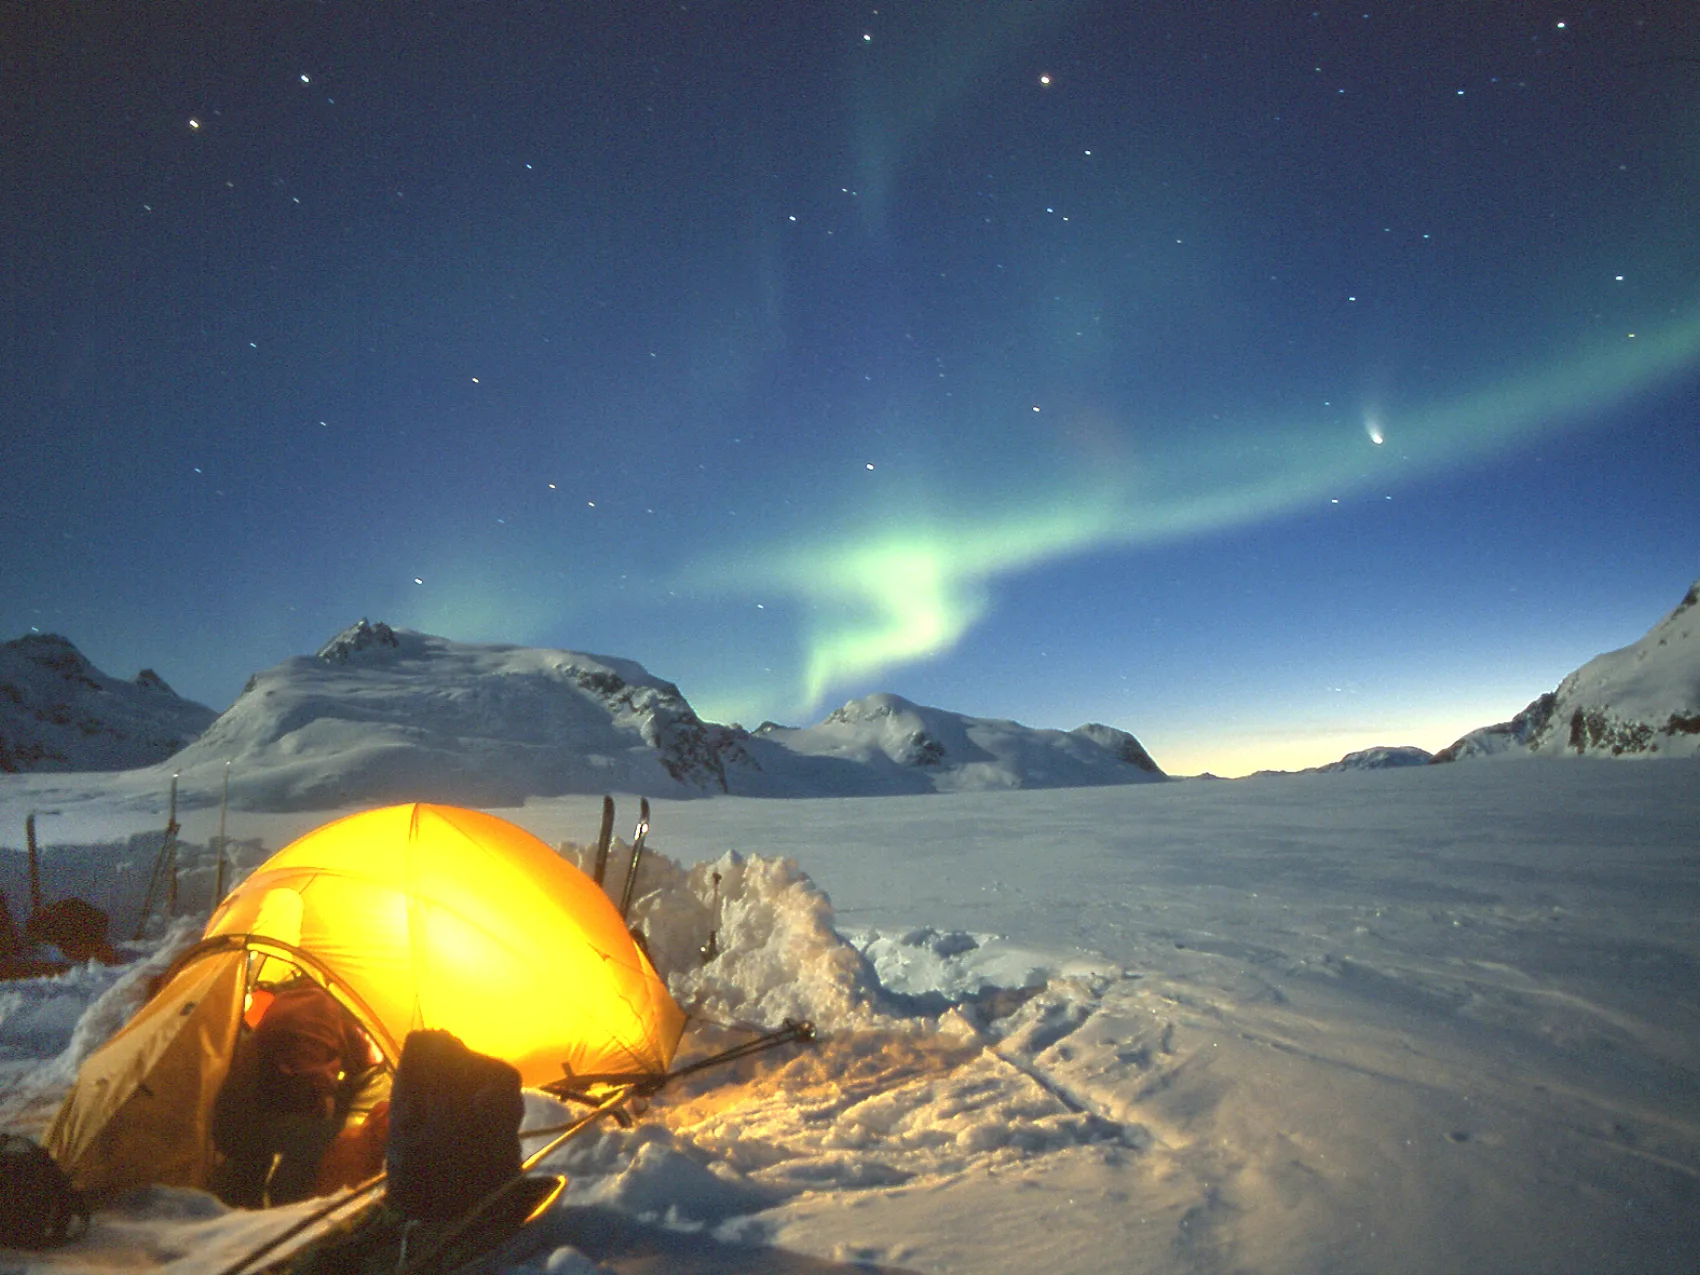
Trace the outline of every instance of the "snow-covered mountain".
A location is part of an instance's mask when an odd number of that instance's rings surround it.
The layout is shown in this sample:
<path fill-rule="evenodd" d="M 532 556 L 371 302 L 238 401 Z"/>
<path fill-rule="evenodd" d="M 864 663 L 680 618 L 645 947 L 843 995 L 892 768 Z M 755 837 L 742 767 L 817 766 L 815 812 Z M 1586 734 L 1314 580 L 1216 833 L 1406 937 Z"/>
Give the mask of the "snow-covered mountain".
<path fill-rule="evenodd" d="M 1359 771 L 1392 769 L 1430 764 L 1433 755 L 1421 748 L 1412 746 L 1379 746 L 1348 753 L 1338 761 L 1294 772 L 1276 771 L 1262 771 L 1259 775 L 1338 773 Z"/>
<path fill-rule="evenodd" d="M 1316 768 L 1319 773 L 1330 773 L 1355 770 L 1389 769 L 1428 764 L 1433 757 L 1427 750 L 1412 746 L 1383 746 L 1349 753 L 1339 761 Z"/>
<path fill-rule="evenodd" d="M 1533 741 L 1549 730 L 1556 704 L 1556 692 L 1545 692 L 1508 721 L 1473 730 L 1434 755 L 1434 762 L 1442 763 L 1508 754 L 1528 753 Z"/>
<path fill-rule="evenodd" d="M 789 728 L 766 722 L 745 740 L 746 751 L 760 768 L 759 776 L 739 770 L 731 791 L 752 795 L 777 795 L 780 790 L 805 791 L 811 795 L 872 795 L 969 790 L 1095 786 L 1160 780 L 1166 777 L 1133 735 L 1104 725 L 1089 724 L 1070 731 L 1033 729 L 1012 721 L 971 717 L 915 704 L 897 695 L 880 693 L 849 702 L 810 728 Z"/>
<path fill-rule="evenodd" d="M 133 681 L 121 681 L 100 671 L 66 638 L 51 634 L 30 634 L 0 646 L 0 772 L 118 770 L 152 765 L 178 751 L 208 727 L 217 716 L 211 708 L 177 696 L 153 670 L 143 669 Z"/>
<path fill-rule="evenodd" d="M 883 795 L 964 789 L 1079 786 L 1163 778 L 1134 737 L 1101 725 L 1070 732 L 1037 730 L 920 707 L 894 696 L 875 696 L 846 705 L 817 726 L 800 730 L 766 725 L 754 733 L 701 720 L 677 688 L 632 661 L 561 650 L 468 644 L 361 620 L 312 656 L 290 659 L 252 677 L 240 697 L 197 742 L 170 761 L 191 798 L 215 796 L 229 763 L 232 803 L 250 809 L 288 810 L 413 799 L 491 806 L 520 804 L 526 797 L 616 791 L 677 797 L 726 792 L 755 796 Z"/>
<path fill-rule="evenodd" d="M 1470 732 L 1435 756 L 1437 763 L 1501 754 L 1627 756 L 1692 756 L 1700 754 L 1700 584 L 1691 586 L 1679 605 L 1635 644 L 1598 656 L 1562 680 L 1556 690 L 1542 695 L 1509 721 Z"/>
<path fill-rule="evenodd" d="M 466 644 L 363 620 L 334 637 L 314 656 L 292 658 L 254 675 L 235 702 L 196 743 L 171 761 L 189 790 L 211 791 L 229 763 L 232 803 L 251 809 L 284 810 L 419 798 L 483 805 L 516 805 L 528 796 L 610 790 L 679 795 L 726 790 L 725 764 L 743 760 L 736 732 L 701 721 L 676 687 L 630 661 L 557 650 Z"/>

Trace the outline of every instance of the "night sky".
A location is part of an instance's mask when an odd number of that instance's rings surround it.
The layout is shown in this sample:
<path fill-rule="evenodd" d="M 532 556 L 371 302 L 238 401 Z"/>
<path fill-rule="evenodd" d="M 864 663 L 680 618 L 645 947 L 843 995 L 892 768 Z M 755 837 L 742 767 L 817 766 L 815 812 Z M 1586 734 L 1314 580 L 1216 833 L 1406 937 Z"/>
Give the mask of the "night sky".
<path fill-rule="evenodd" d="M 0 424 L 0 636 L 57 631 L 115 676 L 152 666 L 178 691 L 222 710 L 252 671 L 309 651 L 361 616 L 465 640 L 555 646 L 638 659 L 717 721 L 809 723 L 848 698 L 883 689 L 953 710 L 1066 729 L 1096 719 L 1133 731 L 1172 774 L 1314 764 L 1372 744 L 1438 746 L 1517 710 L 1592 655 L 1639 638 L 1700 574 L 1700 6 L 1687 3 L 879 3 L 8 3 L 0 11 Z"/>

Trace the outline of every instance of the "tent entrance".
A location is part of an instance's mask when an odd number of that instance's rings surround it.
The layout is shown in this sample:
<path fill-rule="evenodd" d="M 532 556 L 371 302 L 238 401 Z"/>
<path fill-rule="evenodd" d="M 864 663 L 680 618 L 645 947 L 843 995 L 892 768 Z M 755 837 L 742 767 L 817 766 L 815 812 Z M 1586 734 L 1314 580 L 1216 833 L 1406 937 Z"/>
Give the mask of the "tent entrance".
<path fill-rule="evenodd" d="M 305 978 L 326 989 L 360 1026 L 381 1057 L 381 1073 L 392 1072 L 400 1050 L 380 1021 L 310 953 L 278 940 L 256 935 L 221 935 L 187 948 L 160 979 L 160 989 L 115 1036 L 85 1062 L 77 1083 L 46 1132 L 43 1143 L 82 1191 L 98 1201 L 134 1187 L 153 1184 L 207 1188 L 216 1159 L 211 1134 L 213 1105 L 227 1076 L 244 1019 L 256 1023 L 273 989 Z M 383 1090 L 377 1085 L 356 1089 L 350 1098 L 350 1113 L 363 1117 Z"/>
<path fill-rule="evenodd" d="M 203 940 L 183 952 L 162 980 L 168 982 L 189 965 L 222 952 L 245 953 L 244 1015 L 250 1027 L 258 1020 L 255 997 L 264 1005 L 262 993 L 306 978 L 326 990 L 349 1013 L 378 1050 L 386 1067 L 392 1070 L 400 1056 L 400 1045 L 381 1019 L 352 987 L 338 978 L 325 963 L 309 951 L 265 934 L 222 934 Z"/>

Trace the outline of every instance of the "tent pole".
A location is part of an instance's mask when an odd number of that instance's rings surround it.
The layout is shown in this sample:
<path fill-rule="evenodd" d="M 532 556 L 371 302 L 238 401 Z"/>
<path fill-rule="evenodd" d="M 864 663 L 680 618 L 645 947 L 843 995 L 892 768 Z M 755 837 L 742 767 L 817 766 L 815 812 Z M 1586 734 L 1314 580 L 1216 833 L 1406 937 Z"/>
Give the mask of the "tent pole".
<path fill-rule="evenodd" d="M 786 1018 L 781 1027 L 721 1052 L 667 1073 L 661 1083 L 665 1084 L 694 1073 L 731 1062 L 790 1043 L 813 1043 L 817 1038 L 816 1028 L 812 1022 Z"/>

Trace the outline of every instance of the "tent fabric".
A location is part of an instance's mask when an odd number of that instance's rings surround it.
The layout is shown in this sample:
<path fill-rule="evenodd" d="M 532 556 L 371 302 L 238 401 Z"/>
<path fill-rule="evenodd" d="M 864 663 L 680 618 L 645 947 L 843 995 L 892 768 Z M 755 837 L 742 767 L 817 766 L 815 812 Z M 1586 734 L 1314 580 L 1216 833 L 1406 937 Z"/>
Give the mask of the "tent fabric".
<path fill-rule="evenodd" d="M 240 950 L 224 950 L 185 966 L 116 1034 L 82 1064 L 76 1084 L 44 1136 L 44 1145 L 82 1191 L 98 1198 L 148 1183 L 205 1187 L 211 1103 L 226 1074 L 243 1006 L 246 957 Z"/>
<path fill-rule="evenodd" d="M 667 1071 L 685 1019 L 600 886 L 529 833 L 495 816 L 458 808 L 412 803 L 351 815 L 305 835 L 267 860 L 225 900 L 208 925 L 206 935 L 253 934 L 280 940 L 314 954 L 334 983 L 343 983 L 371 1010 L 395 1044 L 416 1028 L 447 1028 L 472 1049 L 513 1063 L 529 1086 L 560 1080 L 565 1075 L 658 1078 Z"/>
<path fill-rule="evenodd" d="M 121 1031 L 86 1060 L 46 1139 L 49 1149 L 83 1190 L 99 1195 L 147 1182 L 204 1187 L 210 1166 L 208 1124 L 214 1097 L 227 1072 L 247 994 L 255 983 L 303 972 L 330 988 L 393 1064 L 410 1030 L 447 1029 L 474 1051 L 505 1059 L 529 1086 L 575 1078 L 658 1080 L 666 1074 L 684 1027 L 684 1014 L 600 887 L 531 834 L 493 815 L 452 807 L 412 804 L 353 814 L 310 832 L 266 860 L 219 905 L 197 947 L 184 955 L 164 986 Z"/>

